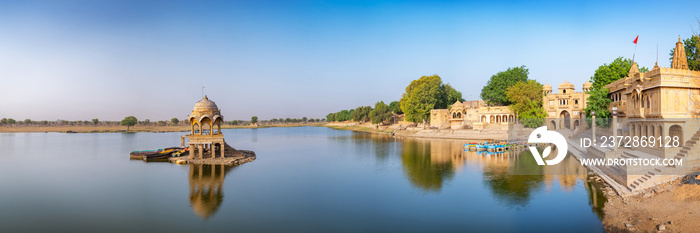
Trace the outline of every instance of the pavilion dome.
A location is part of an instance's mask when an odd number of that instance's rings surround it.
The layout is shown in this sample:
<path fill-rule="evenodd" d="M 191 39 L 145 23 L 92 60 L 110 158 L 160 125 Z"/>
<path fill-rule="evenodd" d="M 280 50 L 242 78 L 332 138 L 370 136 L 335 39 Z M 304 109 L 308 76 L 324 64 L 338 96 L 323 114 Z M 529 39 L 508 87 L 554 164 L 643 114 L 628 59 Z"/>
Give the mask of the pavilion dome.
<path fill-rule="evenodd" d="M 220 110 L 217 105 L 213 101 L 209 100 L 207 96 L 204 96 L 204 98 L 195 104 L 195 105 L 190 116 L 189 117 L 190 119 L 194 118 L 195 119 L 200 120 L 205 116 L 210 118 L 214 121 L 218 118 L 223 118 L 220 114 Z"/>

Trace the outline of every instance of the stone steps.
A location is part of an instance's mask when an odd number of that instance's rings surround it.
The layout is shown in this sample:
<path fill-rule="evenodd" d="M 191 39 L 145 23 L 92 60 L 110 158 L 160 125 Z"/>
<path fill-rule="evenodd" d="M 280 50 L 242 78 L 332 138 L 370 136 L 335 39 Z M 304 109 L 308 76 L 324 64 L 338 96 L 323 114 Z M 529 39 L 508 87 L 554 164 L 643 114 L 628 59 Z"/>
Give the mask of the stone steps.
<path fill-rule="evenodd" d="M 653 172 L 649 172 L 649 174 L 643 176 L 632 182 L 632 185 L 629 185 L 634 189 L 631 191 L 640 191 L 648 188 L 652 188 L 659 184 L 661 184 L 683 176 L 681 174 L 689 171 L 684 171 L 700 164 L 700 159 L 693 159 L 693 161 L 683 161 L 686 162 L 683 166 L 682 171 L 679 171 L 676 165 L 668 166 L 661 168 L 655 168 Z M 691 151 L 695 152 L 698 149 L 696 145 L 700 139 L 700 130 L 698 130 L 684 145 L 673 159 L 680 159 L 687 158 Z M 676 175 L 670 175 L 662 176 L 664 170 L 668 170 L 670 171 L 675 169 Z"/>

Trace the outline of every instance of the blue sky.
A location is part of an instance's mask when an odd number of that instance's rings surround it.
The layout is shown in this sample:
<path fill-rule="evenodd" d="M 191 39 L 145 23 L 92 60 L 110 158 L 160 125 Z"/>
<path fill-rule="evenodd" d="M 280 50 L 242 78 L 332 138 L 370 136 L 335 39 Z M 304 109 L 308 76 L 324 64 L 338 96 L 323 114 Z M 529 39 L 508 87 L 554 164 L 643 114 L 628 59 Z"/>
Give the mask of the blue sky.
<path fill-rule="evenodd" d="M 660 67 L 669 67 L 668 53 L 680 36 L 687 39 L 699 27 L 700 5 L 693 1 L 664 2 L 550 1 L 503 2 L 433 1 L 221 1 L 217 2 L 141 1 L 0 1 L 0 117 L 40 120 L 84 120 L 88 119 L 119 120 L 131 114 L 141 119 L 162 120 L 174 117 L 185 118 L 201 96 L 201 87 L 205 86 L 205 93 L 218 104 L 227 120 L 248 119 L 255 114 L 262 119 L 294 117 L 322 118 L 328 113 L 383 101 L 387 103 L 399 99 L 410 81 L 425 75 L 436 74 L 462 92 L 465 99 L 478 99 L 482 87 L 493 74 L 511 67 L 526 65 L 530 71 L 530 78 L 556 86 L 565 80 L 575 83 L 577 91 L 599 66 L 620 56 L 631 57 L 634 50 L 633 38 L 640 35 L 635 60 L 642 66 L 653 67 L 658 46 Z"/>

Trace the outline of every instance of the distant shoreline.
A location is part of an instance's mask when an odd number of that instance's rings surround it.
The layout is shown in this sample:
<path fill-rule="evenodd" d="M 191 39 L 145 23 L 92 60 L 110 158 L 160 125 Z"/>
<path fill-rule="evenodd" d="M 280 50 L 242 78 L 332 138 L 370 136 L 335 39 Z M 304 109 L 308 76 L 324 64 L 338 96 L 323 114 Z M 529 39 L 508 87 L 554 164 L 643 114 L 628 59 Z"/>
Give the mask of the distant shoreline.
<path fill-rule="evenodd" d="M 108 125 L 89 125 L 73 126 L 69 125 L 55 126 L 32 126 L 4 126 L 0 127 L 0 133 L 43 133 L 48 132 L 71 133 L 114 133 L 137 132 L 151 132 L 155 133 L 168 132 L 186 132 L 190 131 L 190 125 L 178 125 L 174 126 L 170 125 L 166 126 L 146 125 L 139 125 L 133 126 L 127 131 L 126 126 Z M 221 129 L 263 128 L 280 127 L 291 127 L 314 126 L 323 126 L 325 123 L 288 123 L 284 124 L 274 124 L 254 126 L 248 125 L 222 125 Z"/>
<path fill-rule="evenodd" d="M 336 123 L 327 123 L 322 126 L 334 129 L 341 130 L 349 130 L 361 132 L 366 132 L 393 136 L 399 138 L 412 138 L 435 139 L 458 140 L 472 140 L 476 142 L 481 142 L 485 140 L 505 140 L 508 136 L 507 131 L 503 130 L 499 131 L 489 130 L 491 131 L 476 130 L 462 129 L 458 130 L 446 129 L 439 130 L 435 129 L 425 129 L 418 127 L 413 127 L 402 129 L 403 127 L 398 124 L 377 127 L 374 125 L 367 123 L 358 123 L 354 122 L 346 123 Z"/>

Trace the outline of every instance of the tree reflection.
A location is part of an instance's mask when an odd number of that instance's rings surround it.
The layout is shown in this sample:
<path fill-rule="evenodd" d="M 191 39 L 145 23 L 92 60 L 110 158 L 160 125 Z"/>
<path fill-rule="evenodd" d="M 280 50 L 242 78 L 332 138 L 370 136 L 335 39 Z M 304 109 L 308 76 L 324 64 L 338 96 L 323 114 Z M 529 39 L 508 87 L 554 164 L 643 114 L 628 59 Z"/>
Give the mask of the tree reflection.
<path fill-rule="evenodd" d="M 454 169 L 452 161 L 451 159 L 443 160 L 437 158 L 443 153 L 436 153 L 434 159 L 431 153 L 432 143 L 428 141 L 410 140 L 403 143 L 401 155 L 402 155 L 402 164 L 408 178 L 413 185 L 425 191 L 440 191 L 444 181 L 451 179 L 454 175 Z M 436 147 L 441 146 L 436 144 Z"/>
<path fill-rule="evenodd" d="M 214 214 L 215 214 L 223 201 L 223 195 L 222 190 L 223 182 L 226 174 L 234 167 L 229 165 L 214 165 L 190 164 L 189 175 L 190 194 L 189 201 L 194 212 L 204 219 L 207 219 Z"/>
<path fill-rule="evenodd" d="M 542 187 L 543 177 L 543 166 L 539 166 L 534 159 L 529 151 L 524 151 L 521 153 L 515 152 L 513 157 L 510 153 L 506 153 L 491 155 L 486 155 L 495 157 L 484 168 L 484 182 L 490 189 L 496 199 L 501 201 L 508 205 L 521 206 L 525 206 L 529 201 L 534 190 Z M 516 171 L 526 170 L 529 175 L 509 175 L 508 169 L 513 169 Z"/>

